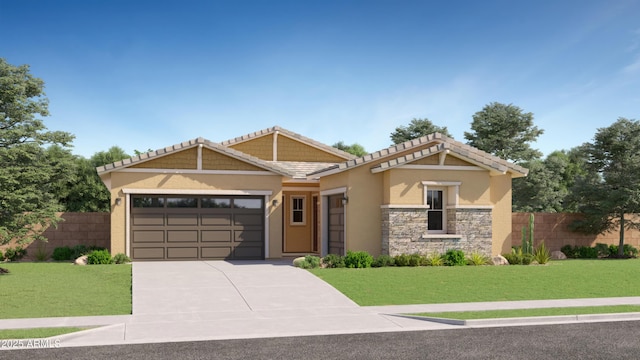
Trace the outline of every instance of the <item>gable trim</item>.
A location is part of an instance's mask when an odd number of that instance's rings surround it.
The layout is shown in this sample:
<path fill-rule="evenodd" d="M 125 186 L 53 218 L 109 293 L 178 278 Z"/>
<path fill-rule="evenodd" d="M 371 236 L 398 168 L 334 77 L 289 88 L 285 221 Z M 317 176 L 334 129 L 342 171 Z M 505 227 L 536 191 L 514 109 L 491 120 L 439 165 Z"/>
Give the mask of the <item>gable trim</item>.
<path fill-rule="evenodd" d="M 124 168 L 126 169 L 117 170 L 117 172 L 136 173 L 150 173 L 173 174 L 193 174 L 216 175 L 262 175 L 283 176 L 274 172 L 266 171 L 234 170 L 204 170 L 182 169 L 169 169 L 147 168 Z"/>
<path fill-rule="evenodd" d="M 477 166 L 473 166 L 453 165 L 447 166 L 449 165 L 416 165 L 409 164 L 405 165 L 398 166 L 398 169 L 424 170 L 442 170 L 465 171 L 485 171 L 487 170 Z M 374 173 L 383 171 L 382 169 L 375 168 L 371 170 Z"/>

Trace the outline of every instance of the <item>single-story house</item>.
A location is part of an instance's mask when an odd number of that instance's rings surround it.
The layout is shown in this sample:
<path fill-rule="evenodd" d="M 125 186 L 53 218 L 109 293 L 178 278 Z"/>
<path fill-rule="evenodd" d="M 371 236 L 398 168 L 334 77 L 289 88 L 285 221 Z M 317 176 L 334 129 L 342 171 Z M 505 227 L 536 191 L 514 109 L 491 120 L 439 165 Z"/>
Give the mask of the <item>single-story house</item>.
<path fill-rule="evenodd" d="M 97 172 L 111 193 L 111 253 L 125 253 L 135 260 L 259 259 L 288 257 L 304 254 L 344 254 L 348 251 L 366 251 L 373 255 L 444 251 L 454 248 L 492 255 L 509 251 L 511 246 L 511 179 L 527 175 L 526 169 L 437 133 L 426 136 L 358 157 L 277 126 L 218 143 L 199 138 L 96 168 Z"/>

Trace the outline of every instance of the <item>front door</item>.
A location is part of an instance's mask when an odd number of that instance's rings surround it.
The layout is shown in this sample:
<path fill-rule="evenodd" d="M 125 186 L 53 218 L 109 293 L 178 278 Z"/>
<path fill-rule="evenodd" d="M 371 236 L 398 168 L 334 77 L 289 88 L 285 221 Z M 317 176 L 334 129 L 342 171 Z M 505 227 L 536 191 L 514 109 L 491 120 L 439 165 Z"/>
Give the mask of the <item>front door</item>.
<path fill-rule="evenodd" d="M 313 245 L 314 218 L 315 220 L 314 211 L 316 208 L 313 204 L 315 198 L 313 192 L 305 191 L 290 191 L 284 193 L 284 235 L 284 253 L 310 253 L 314 252 Z"/>

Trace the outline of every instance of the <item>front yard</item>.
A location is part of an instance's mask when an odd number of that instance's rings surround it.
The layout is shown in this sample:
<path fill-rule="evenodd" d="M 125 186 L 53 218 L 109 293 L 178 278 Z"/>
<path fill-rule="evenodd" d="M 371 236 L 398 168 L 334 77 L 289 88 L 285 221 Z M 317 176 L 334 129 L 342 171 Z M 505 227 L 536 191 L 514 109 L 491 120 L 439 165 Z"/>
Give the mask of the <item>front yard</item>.
<path fill-rule="evenodd" d="M 436 267 L 392 267 L 357 269 L 314 269 L 310 271 L 336 288 L 361 306 L 417 304 L 498 301 L 640 296 L 640 260 L 575 260 L 553 261 L 545 266 L 535 265 Z"/>
<path fill-rule="evenodd" d="M 0 266 L 8 269 L 11 273 L 0 276 L 0 319 L 50 317 L 105 315 L 131 314 L 131 265 L 103 265 L 75 266 L 68 263 L 25 263 L 2 263 Z"/>

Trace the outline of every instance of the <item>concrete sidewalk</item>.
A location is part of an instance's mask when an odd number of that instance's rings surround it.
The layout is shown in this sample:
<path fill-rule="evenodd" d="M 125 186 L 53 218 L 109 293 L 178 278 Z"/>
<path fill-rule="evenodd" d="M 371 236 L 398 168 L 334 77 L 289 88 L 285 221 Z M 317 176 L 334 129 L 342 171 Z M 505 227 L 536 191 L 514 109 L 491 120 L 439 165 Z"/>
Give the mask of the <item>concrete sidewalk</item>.
<path fill-rule="evenodd" d="M 590 318 L 560 317 L 541 319 L 511 319 L 505 322 L 495 322 L 460 324 L 448 324 L 403 316 L 398 314 L 427 312 L 613 305 L 640 305 L 640 297 L 471 303 L 391 306 L 360 307 L 335 289 L 306 271 L 292 267 L 289 262 L 243 262 L 202 261 L 198 262 L 158 262 L 133 264 L 133 315 L 111 316 L 0 320 L 0 329 L 71 326 L 102 326 L 89 330 L 55 337 L 61 346 L 83 346 L 272 337 L 426 330 L 457 329 L 464 327 L 520 325 L 524 324 L 635 320 L 640 319 L 640 314 L 610 315 Z"/>

